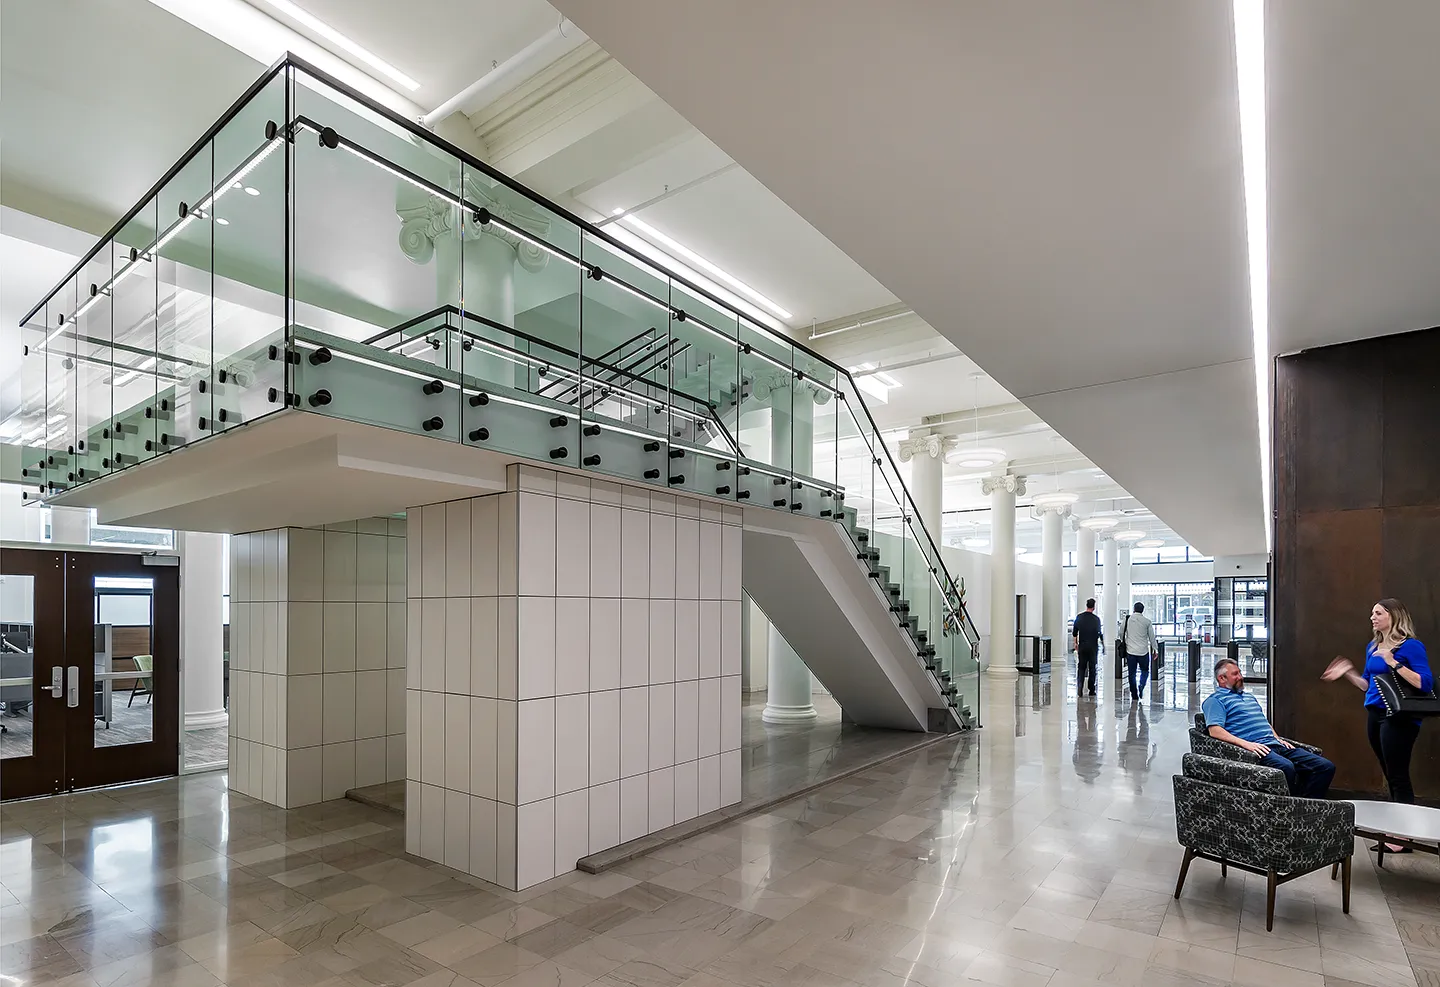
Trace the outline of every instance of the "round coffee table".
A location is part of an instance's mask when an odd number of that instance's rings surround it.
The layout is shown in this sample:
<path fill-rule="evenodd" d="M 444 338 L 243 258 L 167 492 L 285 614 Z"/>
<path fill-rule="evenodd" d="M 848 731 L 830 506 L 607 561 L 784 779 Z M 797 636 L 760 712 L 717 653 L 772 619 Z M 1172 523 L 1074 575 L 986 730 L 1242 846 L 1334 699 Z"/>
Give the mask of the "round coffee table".
<path fill-rule="evenodd" d="M 1404 847 L 1417 851 L 1440 855 L 1440 809 L 1385 801 L 1351 800 L 1355 808 L 1355 831 L 1358 836 L 1377 839 L 1380 847 L 1377 862 L 1382 867 L 1387 843 Z"/>

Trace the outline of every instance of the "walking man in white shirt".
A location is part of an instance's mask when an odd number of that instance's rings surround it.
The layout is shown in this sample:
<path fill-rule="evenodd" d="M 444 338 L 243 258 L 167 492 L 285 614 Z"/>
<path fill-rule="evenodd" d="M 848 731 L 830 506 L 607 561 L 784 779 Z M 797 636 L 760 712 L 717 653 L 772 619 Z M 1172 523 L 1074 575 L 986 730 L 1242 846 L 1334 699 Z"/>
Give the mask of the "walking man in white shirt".
<path fill-rule="evenodd" d="M 1144 615 L 1144 603 L 1136 602 L 1132 613 L 1126 615 L 1120 637 L 1126 658 L 1130 691 L 1133 701 L 1143 698 L 1153 658 L 1158 655 L 1158 644 L 1152 621 Z M 1140 677 L 1138 687 L 1136 680 L 1137 669 Z"/>

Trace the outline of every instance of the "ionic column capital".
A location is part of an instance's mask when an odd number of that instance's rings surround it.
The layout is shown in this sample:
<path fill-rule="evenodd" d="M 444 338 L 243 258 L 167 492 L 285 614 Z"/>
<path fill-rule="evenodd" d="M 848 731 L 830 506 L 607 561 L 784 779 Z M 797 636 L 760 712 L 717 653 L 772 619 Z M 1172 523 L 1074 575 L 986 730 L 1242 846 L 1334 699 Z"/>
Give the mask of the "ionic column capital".
<path fill-rule="evenodd" d="M 1022 497 L 1026 492 L 1027 477 L 1009 474 L 998 476 L 984 477 L 981 482 L 983 494 L 987 496 L 999 491 L 1004 491 Z"/>
<path fill-rule="evenodd" d="M 396 212 L 401 222 L 399 245 L 406 257 L 418 264 L 425 264 L 434 256 L 436 240 L 448 235 L 470 241 L 489 236 L 511 247 L 519 264 L 528 271 L 535 272 L 545 268 L 550 255 L 537 246 L 492 223 L 482 225 L 467 217 L 464 223 L 459 221 L 458 208 L 449 200 L 401 180 L 396 187 Z M 486 184 L 477 172 L 467 170 L 462 178 L 458 172 L 452 172 L 448 185 L 464 199 L 486 210 L 495 218 L 538 238 L 547 236 L 551 221 L 537 212 L 529 202 L 501 186 Z"/>
<path fill-rule="evenodd" d="M 921 454 L 934 459 L 944 459 L 948 453 L 956 447 L 958 440 L 954 435 L 927 434 L 908 437 L 898 445 L 898 453 L 901 462 L 907 462 Z"/>

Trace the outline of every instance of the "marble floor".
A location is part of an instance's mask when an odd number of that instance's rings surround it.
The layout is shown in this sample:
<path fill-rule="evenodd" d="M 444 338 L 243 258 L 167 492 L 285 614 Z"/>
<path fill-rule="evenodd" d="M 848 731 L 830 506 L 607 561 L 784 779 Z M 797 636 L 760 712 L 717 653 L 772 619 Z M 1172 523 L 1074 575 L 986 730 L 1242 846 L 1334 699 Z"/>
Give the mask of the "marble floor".
<path fill-rule="evenodd" d="M 1163 681 L 1136 705 L 1106 682 L 1099 700 L 1076 701 L 1071 677 L 1044 675 L 985 687 L 982 729 L 902 756 L 798 799 L 595 875 L 571 874 L 515 895 L 405 854 L 397 815 L 345 800 L 284 812 L 226 792 L 223 773 L 0 807 L 0 980 L 6 987 L 172 985 L 460 987 L 599 984 L 603 987 L 992 984 L 1000 987 L 1247 985 L 1261 987 L 1434 984 L 1424 944 L 1440 936 L 1440 866 L 1432 857 L 1406 857 L 1381 879 L 1363 849 L 1358 855 L 1351 915 L 1342 914 L 1338 887 L 1320 873 L 1281 888 L 1274 933 L 1264 932 L 1264 882 L 1196 862 L 1181 900 L 1171 898 L 1177 865 L 1170 776 L 1177 769 L 1196 692 L 1183 682 Z"/>

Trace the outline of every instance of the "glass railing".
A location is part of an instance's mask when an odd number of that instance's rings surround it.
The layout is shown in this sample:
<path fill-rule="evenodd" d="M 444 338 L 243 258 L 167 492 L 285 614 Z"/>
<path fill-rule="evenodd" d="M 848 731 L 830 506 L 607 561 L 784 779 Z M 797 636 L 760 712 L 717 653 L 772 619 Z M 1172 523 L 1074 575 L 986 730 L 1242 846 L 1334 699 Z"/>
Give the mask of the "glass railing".
<path fill-rule="evenodd" d="M 951 578 L 849 373 L 748 313 L 677 275 L 291 55 L 269 70 L 23 322 L 21 441 L 25 483 L 42 500 L 266 416 L 297 409 L 788 513 L 842 521 L 897 618 L 961 715 L 977 697 L 978 642 L 958 584 Z M 880 517 L 900 518 L 897 534 L 873 531 Z"/>

